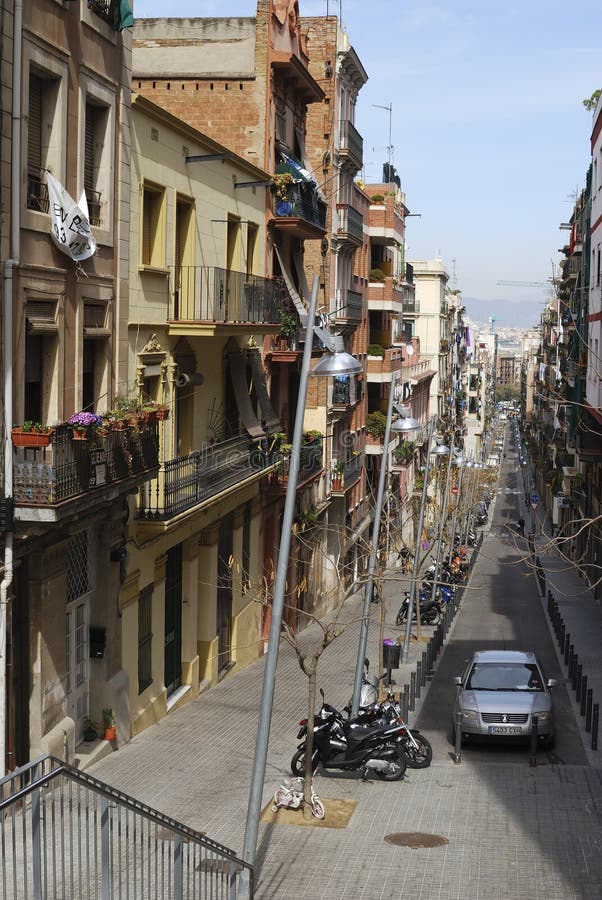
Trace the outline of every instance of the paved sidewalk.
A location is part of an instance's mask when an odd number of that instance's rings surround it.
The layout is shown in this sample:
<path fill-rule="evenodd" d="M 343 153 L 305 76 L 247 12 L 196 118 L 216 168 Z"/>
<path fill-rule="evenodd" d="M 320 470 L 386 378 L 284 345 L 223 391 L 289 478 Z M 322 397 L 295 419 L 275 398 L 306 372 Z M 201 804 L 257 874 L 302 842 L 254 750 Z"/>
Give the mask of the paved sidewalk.
<path fill-rule="evenodd" d="M 315 787 L 327 806 L 330 797 L 358 801 L 347 829 L 275 825 L 260 825 L 257 900 L 296 900 L 300 896 L 338 900 L 393 900 L 410 895 L 415 900 L 486 900 L 494 898 L 541 900 L 597 900 L 602 894 L 602 775 L 588 766 L 481 765 L 467 760 L 455 767 L 449 753 L 438 753 L 429 770 L 408 770 L 404 782 L 387 784 L 376 780 L 365 783 L 354 777 L 318 776 Z M 242 847 L 264 660 L 260 660 L 179 709 L 94 766 L 93 774 L 239 851 Z M 263 804 L 267 804 L 275 787 L 288 775 L 300 718 L 306 715 L 307 684 L 291 648 L 281 644 Z M 324 652 L 318 668 L 318 685 L 324 688 L 327 700 L 340 708 L 350 698 L 357 650 L 362 593 L 346 604 L 346 615 L 354 623 Z M 394 623 L 405 577 L 394 575 L 385 581 L 385 636 L 394 638 L 403 633 Z M 444 839 L 442 845 L 413 849 L 387 842 L 389 835 L 413 833 Z M 380 604 L 373 604 L 367 650 L 375 668 L 378 657 Z M 412 640 L 408 665 L 394 673 L 398 686 L 403 685 L 425 646 Z"/>

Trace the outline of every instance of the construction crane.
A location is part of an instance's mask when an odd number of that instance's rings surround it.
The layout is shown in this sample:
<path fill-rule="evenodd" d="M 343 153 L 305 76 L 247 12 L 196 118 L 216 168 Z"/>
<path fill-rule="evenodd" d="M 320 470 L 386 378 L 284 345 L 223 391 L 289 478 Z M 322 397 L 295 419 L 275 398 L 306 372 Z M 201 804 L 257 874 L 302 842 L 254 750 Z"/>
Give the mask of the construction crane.
<path fill-rule="evenodd" d="M 498 285 L 524 286 L 526 287 L 549 287 L 552 283 L 554 279 L 550 279 L 545 282 L 536 282 L 518 281 L 500 280 L 495 283 Z"/>

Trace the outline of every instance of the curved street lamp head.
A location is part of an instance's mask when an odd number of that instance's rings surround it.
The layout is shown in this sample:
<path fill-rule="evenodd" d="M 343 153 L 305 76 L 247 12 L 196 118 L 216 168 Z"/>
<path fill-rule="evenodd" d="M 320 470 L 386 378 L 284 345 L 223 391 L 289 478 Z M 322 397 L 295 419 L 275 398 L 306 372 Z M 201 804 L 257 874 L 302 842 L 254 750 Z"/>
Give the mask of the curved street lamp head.
<path fill-rule="evenodd" d="M 409 415 L 407 416 L 402 416 L 391 424 L 391 430 L 400 433 L 404 433 L 421 429 L 421 424 L 416 419 Z"/>
<path fill-rule="evenodd" d="M 359 374 L 363 371 L 363 367 L 355 357 L 345 351 L 337 351 L 325 354 L 319 361 L 311 372 L 311 376 L 331 377 L 345 375 Z"/>
<path fill-rule="evenodd" d="M 430 452 L 438 457 L 441 457 L 449 455 L 450 451 L 448 447 L 444 444 L 439 444 Z"/>

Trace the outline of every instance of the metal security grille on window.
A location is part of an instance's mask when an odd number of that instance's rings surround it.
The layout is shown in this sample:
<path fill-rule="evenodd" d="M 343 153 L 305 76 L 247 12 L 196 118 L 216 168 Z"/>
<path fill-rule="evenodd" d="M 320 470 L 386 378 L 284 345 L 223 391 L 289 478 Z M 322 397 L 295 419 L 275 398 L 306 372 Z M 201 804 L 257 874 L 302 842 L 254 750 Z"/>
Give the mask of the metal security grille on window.
<path fill-rule="evenodd" d="M 89 549 L 88 545 L 89 535 L 87 531 L 82 531 L 71 539 L 67 546 L 67 602 L 70 602 L 90 592 L 93 586 L 92 582 Z"/>

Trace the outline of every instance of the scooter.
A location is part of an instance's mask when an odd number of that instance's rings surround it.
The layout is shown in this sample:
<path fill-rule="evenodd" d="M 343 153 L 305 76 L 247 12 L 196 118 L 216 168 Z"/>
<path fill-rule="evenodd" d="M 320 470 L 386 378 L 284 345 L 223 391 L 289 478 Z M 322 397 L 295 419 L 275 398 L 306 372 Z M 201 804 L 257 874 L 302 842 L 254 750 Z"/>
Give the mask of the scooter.
<path fill-rule="evenodd" d="M 396 781 L 402 779 L 407 767 L 407 759 L 403 750 L 404 726 L 397 722 L 377 726 L 360 724 L 355 721 L 345 722 L 339 710 L 325 703 L 322 689 L 322 707 L 319 714 L 314 717 L 312 763 L 312 772 L 319 767 L 326 770 L 361 771 L 364 781 L 369 770 L 373 770 L 379 779 L 389 781 Z M 300 742 L 291 762 L 292 773 L 298 777 L 303 777 L 307 734 L 307 719 L 302 719 L 298 736 Z"/>
<path fill-rule="evenodd" d="M 440 621 L 441 614 L 439 605 L 436 599 L 430 598 L 424 592 L 420 592 L 419 597 L 421 621 L 426 624 L 435 625 Z M 407 619 L 410 602 L 410 591 L 405 591 L 402 603 L 396 617 L 396 625 L 400 627 Z M 412 615 L 412 619 L 416 620 L 416 605 L 413 603 Z"/>

